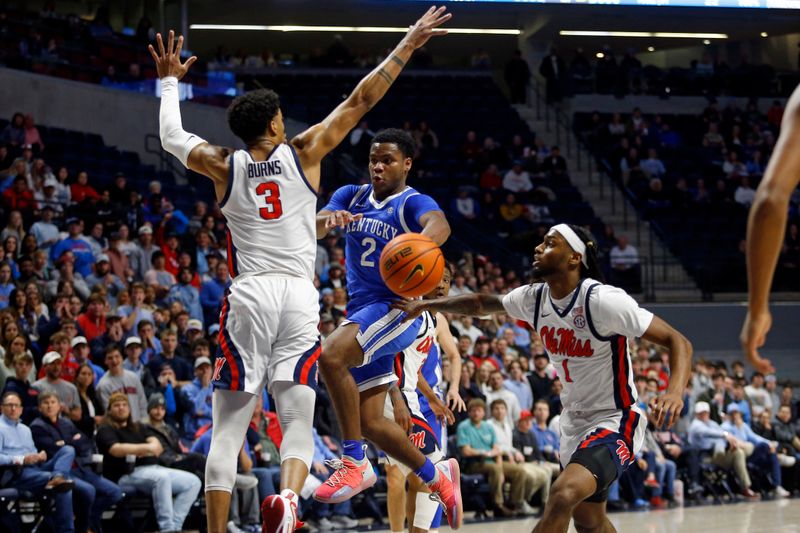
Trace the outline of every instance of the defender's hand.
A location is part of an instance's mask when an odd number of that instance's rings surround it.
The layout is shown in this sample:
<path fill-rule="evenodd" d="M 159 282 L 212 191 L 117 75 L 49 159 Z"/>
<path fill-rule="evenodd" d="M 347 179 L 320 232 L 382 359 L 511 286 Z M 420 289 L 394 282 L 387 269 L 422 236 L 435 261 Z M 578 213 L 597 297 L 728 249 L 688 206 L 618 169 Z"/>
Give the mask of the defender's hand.
<path fill-rule="evenodd" d="M 407 315 L 404 320 L 405 321 L 413 320 L 426 310 L 426 302 L 422 300 L 403 299 L 405 300 L 396 300 L 392 305 L 392 309 L 398 309 L 402 311 Z"/>
<path fill-rule="evenodd" d="M 418 49 L 423 46 L 431 37 L 436 36 L 445 35 L 448 33 L 446 29 L 436 29 L 440 26 L 452 18 L 451 14 L 445 13 L 446 7 L 442 6 L 437 9 L 436 6 L 432 6 L 409 30 L 405 38 L 406 42 L 411 45 L 414 49 Z"/>
<path fill-rule="evenodd" d="M 156 36 L 157 43 L 159 50 L 157 54 L 152 44 L 147 46 L 155 62 L 159 78 L 164 78 L 174 76 L 179 80 L 183 78 L 188 71 L 189 67 L 197 60 L 197 56 L 192 56 L 183 63 L 181 63 L 180 54 L 184 40 L 183 36 L 178 37 L 177 45 L 174 44 L 174 31 L 170 29 L 168 37 L 168 42 L 166 50 L 160 32 Z"/>
<path fill-rule="evenodd" d="M 347 211 L 343 210 L 337 210 L 329 214 L 325 223 L 326 229 L 332 229 L 338 227 L 344 228 L 351 222 L 360 220 L 363 218 L 363 214 L 358 214 L 354 215 Z"/>

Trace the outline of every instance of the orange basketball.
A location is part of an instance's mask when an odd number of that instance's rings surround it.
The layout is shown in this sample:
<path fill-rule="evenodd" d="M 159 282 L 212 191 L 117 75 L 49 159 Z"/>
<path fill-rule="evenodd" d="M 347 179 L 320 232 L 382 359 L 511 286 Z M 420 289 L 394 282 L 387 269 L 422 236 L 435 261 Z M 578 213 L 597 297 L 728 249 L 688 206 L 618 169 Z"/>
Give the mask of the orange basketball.
<path fill-rule="evenodd" d="M 380 258 L 380 270 L 381 276 L 387 287 L 397 294 L 404 297 L 417 297 L 427 294 L 436 288 L 442 279 L 445 265 L 445 260 L 440 249 L 432 239 L 419 233 L 405 233 L 391 240 L 385 247 Z"/>

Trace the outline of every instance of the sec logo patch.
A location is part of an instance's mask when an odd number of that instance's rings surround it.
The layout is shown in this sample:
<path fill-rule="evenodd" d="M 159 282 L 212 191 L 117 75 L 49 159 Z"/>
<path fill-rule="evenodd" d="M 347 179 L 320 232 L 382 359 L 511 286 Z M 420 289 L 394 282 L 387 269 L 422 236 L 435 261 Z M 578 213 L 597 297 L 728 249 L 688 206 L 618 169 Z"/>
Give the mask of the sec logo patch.
<path fill-rule="evenodd" d="M 584 328 L 586 325 L 586 320 L 583 315 L 578 315 L 573 318 L 574 325 L 578 328 Z"/>

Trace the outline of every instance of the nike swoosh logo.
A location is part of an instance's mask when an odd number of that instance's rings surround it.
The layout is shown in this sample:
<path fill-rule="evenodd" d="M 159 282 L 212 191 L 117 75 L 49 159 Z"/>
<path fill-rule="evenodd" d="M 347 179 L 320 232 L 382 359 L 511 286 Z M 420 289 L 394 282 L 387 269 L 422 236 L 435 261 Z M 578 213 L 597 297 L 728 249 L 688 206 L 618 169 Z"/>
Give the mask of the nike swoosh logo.
<path fill-rule="evenodd" d="M 422 265 L 417 264 L 412 270 L 403 282 L 399 287 L 399 289 L 403 289 L 408 283 L 417 273 L 424 274 L 424 270 Z"/>
<path fill-rule="evenodd" d="M 542 318 L 544 318 L 548 316 L 550 316 L 551 313 L 546 313 L 548 314 L 542 314 Z"/>

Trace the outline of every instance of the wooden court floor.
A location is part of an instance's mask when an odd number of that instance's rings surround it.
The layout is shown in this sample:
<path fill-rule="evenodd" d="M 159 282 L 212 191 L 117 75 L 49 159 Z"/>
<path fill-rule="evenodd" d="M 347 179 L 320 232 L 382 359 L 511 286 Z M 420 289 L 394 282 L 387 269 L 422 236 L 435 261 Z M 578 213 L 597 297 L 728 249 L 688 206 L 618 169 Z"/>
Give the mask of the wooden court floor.
<path fill-rule="evenodd" d="M 789 499 L 760 502 L 702 506 L 656 511 L 614 513 L 610 515 L 612 522 L 620 533 L 749 533 L 800 533 L 800 499 Z M 466 533 L 530 533 L 537 520 L 532 518 L 522 520 L 496 521 L 466 524 L 458 531 Z M 441 529 L 442 533 L 451 531 L 446 526 Z M 570 533 L 574 533 L 575 529 L 571 526 Z"/>

